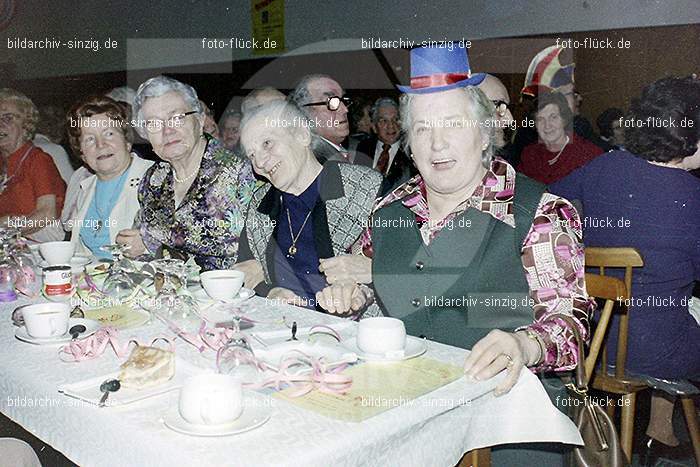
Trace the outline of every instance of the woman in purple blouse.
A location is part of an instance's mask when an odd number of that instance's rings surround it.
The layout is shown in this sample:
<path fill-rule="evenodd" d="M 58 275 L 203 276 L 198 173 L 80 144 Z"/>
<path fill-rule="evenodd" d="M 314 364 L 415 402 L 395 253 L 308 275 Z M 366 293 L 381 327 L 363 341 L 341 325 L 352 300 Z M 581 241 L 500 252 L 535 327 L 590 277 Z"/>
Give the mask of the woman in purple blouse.
<path fill-rule="evenodd" d="M 630 152 L 616 151 L 604 154 L 550 187 L 551 191 L 572 200 L 578 199 L 583 206 L 585 246 L 611 247 L 620 246 L 636 248 L 643 256 L 644 266 L 634 270 L 630 311 L 628 353 L 626 368 L 630 373 L 668 379 L 700 379 L 700 326 L 687 309 L 695 281 L 700 280 L 700 180 L 688 172 L 700 167 L 700 80 L 689 78 L 666 78 L 649 85 L 632 105 L 630 116 L 625 122 L 627 146 Z M 677 444 L 670 423 L 656 425 L 654 419 L 661 402 L 655 397 L 648 436 L 672 446 Z M 607 347 L 614 352 L 617 333 L 617 321 L 609 334 L 612 344 Z M 614 361 L 614 354 L 609 356 L 609 361 Z"/>

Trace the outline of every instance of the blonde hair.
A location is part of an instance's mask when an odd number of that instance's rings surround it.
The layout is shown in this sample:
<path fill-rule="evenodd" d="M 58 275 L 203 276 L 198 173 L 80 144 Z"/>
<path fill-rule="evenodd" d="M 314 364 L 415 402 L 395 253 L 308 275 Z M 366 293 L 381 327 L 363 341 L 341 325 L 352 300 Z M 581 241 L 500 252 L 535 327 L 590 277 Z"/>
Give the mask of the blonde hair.
<path fill-rule="evenodd" d="M 35 104 L 27 96 L 20 92 L 10 88 L 2 88 L 0 91 L 0 102 L 7 101 L 14 103 L 22 114 L 23 127 L 25 134 L 24 141 L 29 141 L 33 139 L 35 135 L 37 126 L 39 119 L 39 112 Z"/>

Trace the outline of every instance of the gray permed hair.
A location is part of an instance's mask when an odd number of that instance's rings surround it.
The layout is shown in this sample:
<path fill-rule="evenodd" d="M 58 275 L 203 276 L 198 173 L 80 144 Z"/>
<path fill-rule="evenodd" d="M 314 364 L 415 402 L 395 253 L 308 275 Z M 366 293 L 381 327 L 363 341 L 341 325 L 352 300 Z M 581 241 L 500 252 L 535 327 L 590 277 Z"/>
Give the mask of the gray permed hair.
<path fill-rule="evenodd" d="M 291 102 L 284 100 L 276 100 L 264 104 L 244 114 L 240 124 L 241 138 L 247 125 L 254 119 L 261 116 L 266 117 L 266 121 L 275 120 L 277 128 L 283 128 L 290 132 L 299 131 L 309 131 L 311 138 L 311 150 L 315 153 L 323 144 L 321 139 L 310 129 L 311 122 L 301 110 L 298 106 Z M 247 157 L 247 151 L 241 142 L 244 152 Z"/>
<path fill-rule="evenodd" d="M 160 75 L 149 79 L 140 85 L 136 93 L 133 106 L 133 114 L 137 121 L 136 130 L 142 137 L 148 139 L 148 135 L 142 122 L 145 121 L 141 112 L 146 99 L 153 97 L 158 97 L 172 91 L 180 93 L 184 100 L 192 109 L 200 114 L 204 112 L 196 92 L 192 86 L 186 84 L 166 76 Z"/>
<path fill-rule="evenodd" d="M 467 112 L 470 117 L 475 120 L 484 139 L 489 142 L 486 149 L 482 151 L 481 157 L 483 166 L 489 168 L 496 149 L 494 141 L 494 131 L 496 123 L 495 108 L 493 104 L 478 87 L 470 86 L 458 88 L 464 92 L 468 99 L 468 105 Z M 404 135 L 403 142 L 403 146 L 408 150 L 410 149 L 412 121 L 411 104 L 415 94 L 408 93 L 402 95 L 400 99 L 400 114 L 401 128 Z"/>
<path fill-rule="evenodd" d="M 9 88 L 2 88 L 0 91 L 0 102 L 7 101 L 14 103 L 23 115 L 21 116 L 23 123 L 24 136 L 22 141 L 29 141 L 33 139 L 36 133 L 36 130 L 39 119 L 39 113 L 38 109 L 31 99 L 24 94 L 16 90 Z"/>
<path fill-rule="evenodd" d="M 379 117 L 378 113 L 380 108 L 385 107 L 392 107 L 399 111 L 399 106 L 396 101 L 392 98 L 388 97 L 383 97 L 378 99 L 377 99 L 371 108 L 370 113 L 371 118 L 372 122 L 376 123 Z"/>

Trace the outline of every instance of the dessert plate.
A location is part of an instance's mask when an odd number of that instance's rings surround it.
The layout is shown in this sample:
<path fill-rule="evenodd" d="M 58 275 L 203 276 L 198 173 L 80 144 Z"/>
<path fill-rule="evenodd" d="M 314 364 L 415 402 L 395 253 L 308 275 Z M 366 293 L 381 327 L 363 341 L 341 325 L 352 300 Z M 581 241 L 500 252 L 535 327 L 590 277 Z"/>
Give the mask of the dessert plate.
<path fill-rule="evenodd" d="M 230 300 L 224 301 L 220 301 L 212 299 L 206 292 L 203 288 L 199 288 L 193 291 L 192 292 L 192 296 L 203 306 L 216 304 L 217 303 L 235 303 L 246 300 L 250 298 L 255 295 L 255 291 L 248 288 L 242 287 L 238 293 L 237 296 Z"/>
<path fill-rule="evenodd" d="M 387 352 L 385 355 L 367 353 L 362 351 L 357 345 L 356 337 L 353 337 L 343 342 L 343 345 L 352 352 L 357 354 L 358 358 L 366 361 L 385 362 L 392 362 L 408 360 L 419 356 L 426 352 L 427 348 L 426 342 L 422 339 L 410 336 L 406 336 L 406 348 L 402 351 Z"/>
<path fill-rule="evenodd" d="M 212 437 L 228 436 L 238 434 L 255 429 L 265 424 L 271 417 L 271 411 L 270 407 L 262 407 L 259 402 L 245 406 L 243 412 L 239 418 L 230 423 L 219 425 L 206 425 L 192 424 L 183 419 L 180 414 L 178 407 L 174 407 L 167 412 L 162 419 L 165 426 L 174 431 L 191 436 Z"/>
<path fill-rule="evenodd" d="M 71 335 L 67 333 L 63 335 L 43 338 L 39 338 L 33 337 L 28 334 L 25 326 L 20 326 L 15 331 L 15 337 L 19 340 L 29 343 L 39 345 L 47 345 L 62 344 L 71 341 L 72 337 Z M 87 337 L 91 335 L 101 328 L 101 326 L 99 322 L 90 319 L 78 318 L 70 318 L 68 327 L 70 328 L 76 325 L 83 325 L 86 327 L 86 331 L 80 334 L 79 338 Z"/>

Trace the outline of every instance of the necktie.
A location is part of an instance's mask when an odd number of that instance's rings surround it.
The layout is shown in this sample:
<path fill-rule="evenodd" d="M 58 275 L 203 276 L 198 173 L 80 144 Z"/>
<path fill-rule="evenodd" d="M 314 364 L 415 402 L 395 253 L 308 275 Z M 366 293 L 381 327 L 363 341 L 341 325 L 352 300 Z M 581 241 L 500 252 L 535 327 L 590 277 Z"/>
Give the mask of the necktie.
<path fill-rule="evenodd" d="M 386 175 L 386 172 L 389 165 L 389 151 L 392 146 L 384 142 L 381 153 L 376 166 L 376 170 L 380 172 L 382 175 Z"/>

